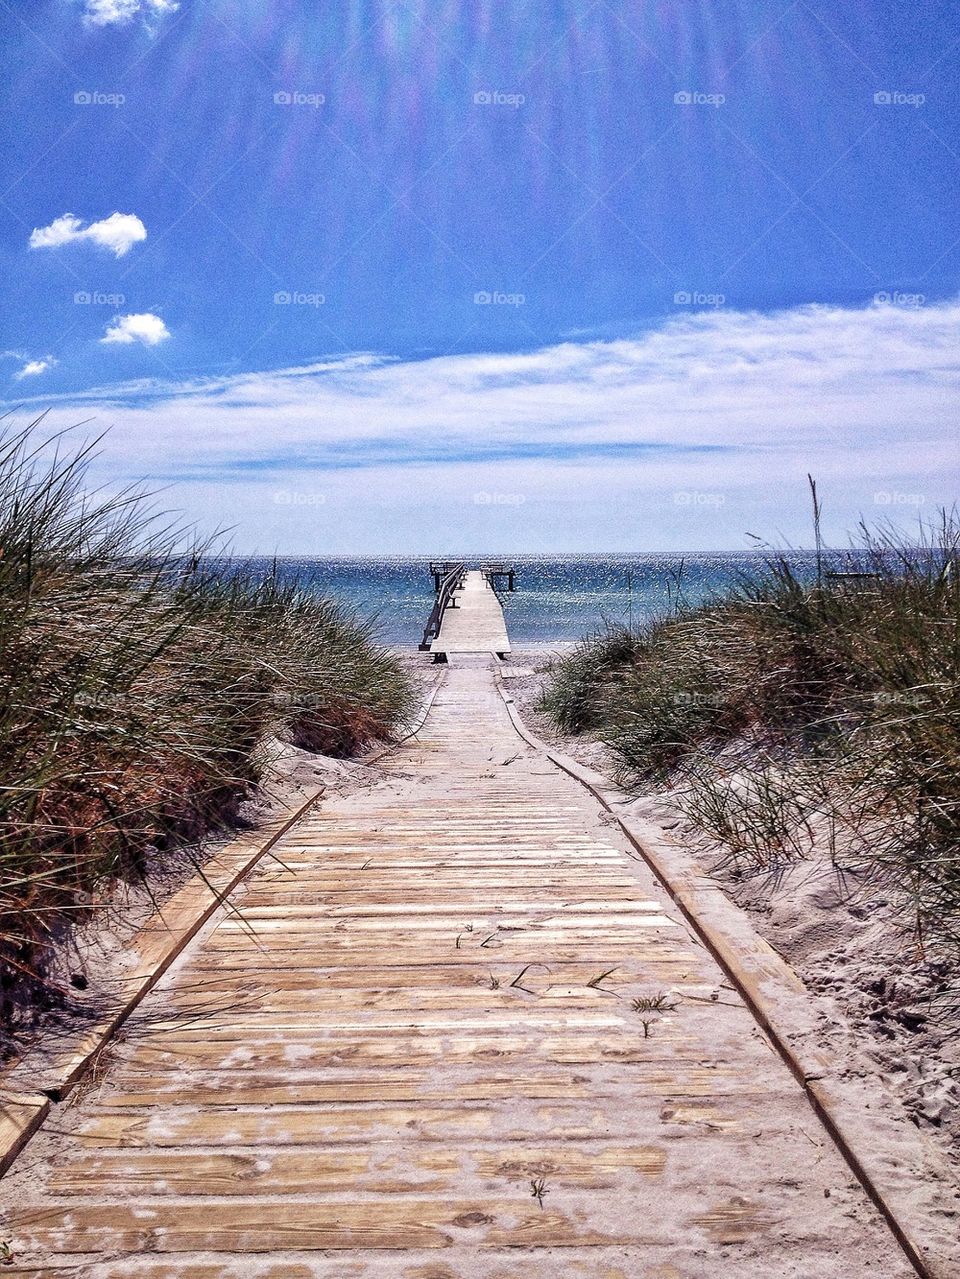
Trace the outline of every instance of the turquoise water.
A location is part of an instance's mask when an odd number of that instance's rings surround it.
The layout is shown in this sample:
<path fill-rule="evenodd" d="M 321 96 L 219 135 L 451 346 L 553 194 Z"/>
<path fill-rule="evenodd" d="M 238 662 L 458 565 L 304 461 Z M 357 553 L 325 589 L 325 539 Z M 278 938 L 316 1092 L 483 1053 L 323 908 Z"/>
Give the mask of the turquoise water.
<path fill-rule="evenodd" d="M 512 644 L 571 642 L 606 624 L 636 624 L 671 609 L 678 582 L 686 600 L 694 604 L 732 584 L 739 574 L 759 566 L 763 556 L 747 552 L 703 554 L 655 553 L 551 557 L 523 555 L 490 557 L 497 562 L 512 563 L 517 567 L 516 592 L 502 594 Z M 333 596 L 366 618 L 373 618 L 382 640 L 393 645 L 418 644 L 434 598 L 428 558 L 286 558 L 278 561 L 281 574 L 295 576 L 316 591 Z M 789 557 L 803 576 L 814 574 L 813 553 L 792 552 Z M 479 556 L 465 562 L 480 564 L 484 557 Z M 262 561 L 265 571 L 273 562 Z"/>

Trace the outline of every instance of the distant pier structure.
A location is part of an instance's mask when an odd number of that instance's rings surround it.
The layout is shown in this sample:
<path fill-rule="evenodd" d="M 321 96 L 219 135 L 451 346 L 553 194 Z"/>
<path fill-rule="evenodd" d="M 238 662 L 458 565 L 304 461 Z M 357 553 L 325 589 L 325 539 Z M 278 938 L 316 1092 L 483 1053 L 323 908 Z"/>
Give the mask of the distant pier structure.
<path fill-rule="evenodd" d="M 507 579 L 507 590 L 513 593 L 515 589 L 515 566 L 501 562 L 481 564 L 480 570 L 488 579 L 494 590 L 498 589 L 498 580 Z"/>
<path fill-rule="evenodd" d="M 468 569 L 464 561 L 435 561 L 429 565 L 434 580 L 435 600 L 419 649 L 431 652 L 437 661 L 445 661 L 450 653 L 493 653 L 504 658 L 511 651 L 502 607 L 498 593 L 505 580 L 507 592 L 515 591 L 516 571 L 512 564 L 501 562 L 485 562 L 475 569 Z"/>

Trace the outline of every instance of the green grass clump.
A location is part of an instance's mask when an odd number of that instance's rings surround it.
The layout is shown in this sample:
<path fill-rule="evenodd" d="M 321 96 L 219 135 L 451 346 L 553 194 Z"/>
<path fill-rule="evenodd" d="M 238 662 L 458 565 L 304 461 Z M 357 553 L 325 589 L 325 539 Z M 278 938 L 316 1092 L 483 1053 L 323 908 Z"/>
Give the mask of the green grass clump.
<path fill-rule="evenodd" d="M 55 442 L 40 440 L 36 424 L 0 439 L 0 978 L 3 990 L 40 978 L 46 938 L 89 905 L 113 878 L 140 876 L 148 851 L 194 837 L 228 816 L 264 766 L 263 740 L 274 733 L 310 750 L 341 756 L 354 754 L 371 741 L 389 737 L 410 709 L 413 688 L 398 662 L 377 643 L 369 627 L 335 604 L 273 574 L 265 578 L 196 547 L 185 554 L 183 530 L 160 525 L 139 493 L 92 497 L 84 490 L 87 451 L 58 457 Z"/>
<path fill-rule="evenodd" d="M 652 622 L 632 634 L 621 630 L 588 639 L 558 665 L 541 704 L 567 732 L 592 731 L 607 744 L 617 764 L 620 782 L 633 787 L 656 778 L 678 784 L 686 811 L 701 827 L 724 843 L 744 869 L 771 867 L 809 852 L 815 840 L 827 840 L 836 858 L 861 869 L 893 874 L 913 893 L 921 937 L 932 929 L 960 940 L 960 520 L 945 513 L 913 539 L 861 525 L 844 567 L 862 576 L 834 576 L 818 561 L 816 574 L 806 581 L 785 554 L 773 554 L 720 598 Z"/>

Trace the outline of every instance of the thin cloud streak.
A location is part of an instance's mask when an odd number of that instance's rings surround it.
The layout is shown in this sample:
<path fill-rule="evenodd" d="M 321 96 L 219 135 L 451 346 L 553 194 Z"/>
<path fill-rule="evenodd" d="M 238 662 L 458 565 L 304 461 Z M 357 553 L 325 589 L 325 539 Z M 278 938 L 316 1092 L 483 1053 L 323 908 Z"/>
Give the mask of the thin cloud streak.
<path fill-rule="evenodd" d="M 75 397 L 77 416 L 87 416 L 92 402 L 103 406 L 97 420 L 113 424 L 103 470 L 119 480 L 147 475 L 174 482 L 190 513 L 238 519 L 238 536 L 246 549 L 272 534 L 281 548 L 310 549 L 295 539 L 319 535 L 321 516 L 305 531 L 302 511 L 271 508 L 270 485 L 332 486 L 341 495 L 348 525 L 362 526 L 369 549 L 392 542 L 400 507 L 438 501 L 448 519 L 475 491 L 524 495 L 524 502 L 492 501 L 483 518 L 541 545 L 550 514 L 573 500 L 579 526 L 558 525 L 553 536 L 603 549 L 615 528 L 609 504 L 655 499 L 657 510 L 633 511 L 628 544 L 693 546 L 691 524 L 709 520 L 698 536 L 703 545 L 736 545 L 767 511 L 791 525 L 804 519 L 803 476 L 811 469 L 833 488 L 835 518 L 853 522 L 867 494 L 893 492 L 888 505 L 935 506 L 955 487 L 960 376 L 960 301 L 917 308 L 811 306 L 769 314 L 720 310 L 677 318 L 628 339 L 564 343 L 528 353 L 444 356 L 412 363 L 365 354 L 293 368 L 172 384 L 141 382 Z"/>

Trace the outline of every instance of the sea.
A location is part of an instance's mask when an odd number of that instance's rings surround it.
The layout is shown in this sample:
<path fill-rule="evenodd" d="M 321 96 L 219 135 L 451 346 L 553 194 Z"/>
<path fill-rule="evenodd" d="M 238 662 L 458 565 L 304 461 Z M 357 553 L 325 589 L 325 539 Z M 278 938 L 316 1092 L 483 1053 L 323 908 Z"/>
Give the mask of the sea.
<path fill-rule="evenodd" d="M 612 626 L 636 626 L 674 610 L 678 598 L 692 606 L 724 592 L 744 576 L 762 570 L 764 554 L 748 551 L 740 553 L 653 553 L 546 556 L 529 554 L 464 556 L 466 567 L 477 567 L 486 562 L 515 566 L 515 591 L 501 590 L 509 636 L 514 648 L 530 645 L 566 645 Z M 392 646 L 416 646 L 420 641 L 435 595 L 429 557 L 283 557 L 276 561 L 252 561 L 248 566 L 270 572 L 275 562 L 280 575 L 298 579 L 305 588 L 332 597 L 373 625 L 381 641 Z M 802 579 L 815 577 L 816 563 L 813 552 L 795 551 L 786 555 Z"/>

